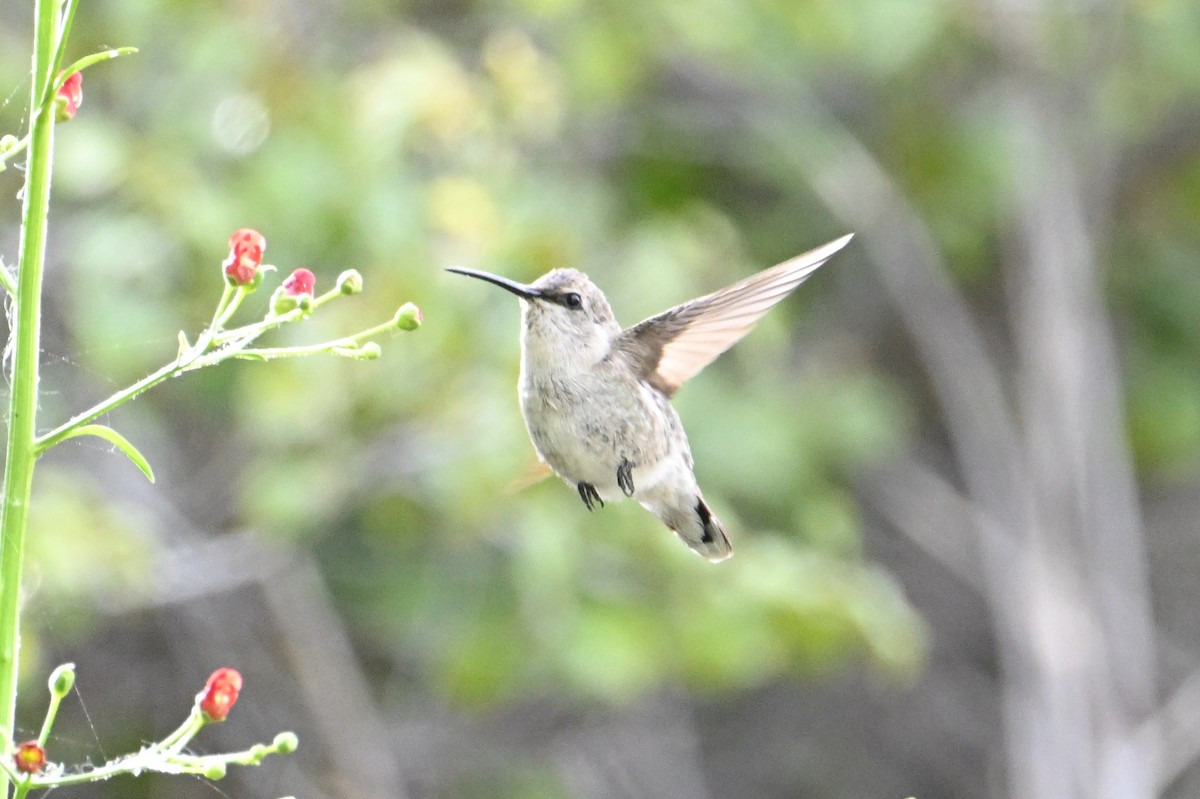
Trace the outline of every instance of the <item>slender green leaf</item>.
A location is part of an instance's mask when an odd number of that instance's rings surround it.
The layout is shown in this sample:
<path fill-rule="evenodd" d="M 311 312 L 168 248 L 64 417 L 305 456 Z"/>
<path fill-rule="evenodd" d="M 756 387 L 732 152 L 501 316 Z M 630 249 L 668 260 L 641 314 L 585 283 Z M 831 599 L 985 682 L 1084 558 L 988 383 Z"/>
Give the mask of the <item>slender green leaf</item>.
<path fill-rule="evenodd" d="M 104 439 L 119 449 L 133 464 L 137 466 L 151 483 L 155 482 L 153 471 L 147 460 L 134 445 L 118 432 L 111 428 L 104 425 L 94 424 L 88 424 L 71 431 L 59 441 L 84 435 L 91 435 Z"/>

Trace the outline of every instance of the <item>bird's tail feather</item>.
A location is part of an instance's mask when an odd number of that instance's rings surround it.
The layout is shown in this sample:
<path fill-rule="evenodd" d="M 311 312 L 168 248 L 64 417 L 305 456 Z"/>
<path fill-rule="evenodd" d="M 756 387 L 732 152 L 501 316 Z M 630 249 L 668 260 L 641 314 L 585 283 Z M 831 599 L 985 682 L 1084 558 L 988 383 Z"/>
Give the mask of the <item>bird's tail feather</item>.
<path fill-rule="evenodd" d="M 673 504 L 669 507 L 647 505 L 651 510 L 695 552 L 711 562 L 719 562 L 731 556 L 733 552 L 727 532 L 721 522 L 711 511 L 701 496 L 697 495 L 694 500 L 694 504 Z"/>

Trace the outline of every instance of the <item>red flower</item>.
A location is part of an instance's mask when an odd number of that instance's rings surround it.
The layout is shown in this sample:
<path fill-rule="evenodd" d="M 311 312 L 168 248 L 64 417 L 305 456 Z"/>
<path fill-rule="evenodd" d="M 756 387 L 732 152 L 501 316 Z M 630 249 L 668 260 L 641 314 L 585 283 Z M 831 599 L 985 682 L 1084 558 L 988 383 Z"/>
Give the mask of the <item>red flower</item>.
<path fill-rule="evenodd" d="M 76 114 L 83 100 L 82 89 L 82 72 L 75 72 L 69 76 L 58 91 L 56 98 L 57 120 L 66 121 L 72 119 Z"/>
<path fill-rule="evenodd" d="M 42 770 L 46 762 L 45 750 L 35 741 L 31 740 L 19 744 L 14 754 L 15 767 L 20 772 L 27 774 L 37 774 Z"/>
<path fill-rule="evenodd" d="M 305 268 L 298 268 L 281 284 L 287 295 L 294 297 L 298 297 L 305 294 L 310 295 L 314 294 L 315 284 L 315 275 L 309 270 Z"/>
<path fill-rule="evenodd" d="M 197 704 L 207 721 L 212 722 L 224 721 L 237 700 L 242 686 L 242 677 L 237 670 L 230 668 L 219 668 L 208 679 L 204 689 L 197 697 Z"/>
<path fill-rule="evenodd" d="M 241 228 L 230 237 L 229 245 L 231 249 L 228 257 L 222 264 L 226 278 L 234 285 L 244 286 L 252 283 L 257 276 L 266 247 L 265 238 L 258 231 L 248 228 Z"/>

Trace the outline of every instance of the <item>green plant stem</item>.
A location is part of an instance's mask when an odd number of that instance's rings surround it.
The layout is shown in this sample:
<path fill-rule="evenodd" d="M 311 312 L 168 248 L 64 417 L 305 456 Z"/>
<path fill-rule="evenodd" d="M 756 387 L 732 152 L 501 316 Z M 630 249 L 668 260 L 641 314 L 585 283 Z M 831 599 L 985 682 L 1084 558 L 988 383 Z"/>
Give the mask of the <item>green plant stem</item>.
<path fill-rule="evenodd" d="M 236 309 L 246 292 L 227 288 L 214 315 L 214 325 L 203 332 L 196 344 L 182 352 L 176 359 L 129 386 L 88 408 L 61 425 L 35 439 L 34 453 L 38 455 L 68 438 L 80 427 L 91 423 L 149 389 L 171 378 L 234 358 L 265 360 L 329 351 L 332 347 L 355 347 L 371 337 L 395 328 L 394 321 L 385 322 L 355 334 L 331 342 L 293 347 L 247 349 L 252 342 L 265 332 L 303 317 L 301 309 L 295 309 L 234 330 L 214 332 Z M 313 305 L 333 298 L 337 294 L 331 294 L 316 301 Z"/>
<path fill-rule="evenodd" d="M 205 723 L 203 716 L 197 707 L 193 706 L 189 715 L 183 724 L 157 744 L 149 748 L 157 753 L 178 754 L 203 727 Z"/>
<path fill-rule="evenodd" d="M 78 414 L 63 424 L 37 438 L 35 442 L 35 451 L 39 454 L 68 438 L 75 429 L 93 422 L 128 401 L 164 381 L 190 371 L 214 364 L 231 357 L 231 351 L 246 346 L 253 340 L 253 336 L 223 347 L 214 351 L 207 352 L 214 344 L 215 335 L 212 326 L 200 335 L 199 341 L 173 361 L 164 365 L 154 372 Z M 214 324 L 227 317 L 240 301 L 243 292 L 227 287 L 214 317 Z"/>
<path fill-rule="evenodd" d="M 221 297 L 214 312 L 213 318 L 208 327 L 201 335 L 197 345 L 198 348 L 204 349 L 208 346 L 203 342 L 211 342 L 217 333 L 240 304 L 241 297 L 244 292 L 227 282 L 225 286 Z"/>
<path fill-rule="evenodd" d="M 258 337 L 263 333 L 281 326 L 292 321 L 303 319 L 305 314 L 299 307 L 281 314 L 271 314 L 262 320 L 230 331 L 223 331 L 216 327 L 209 328 L 217 331 L 212 340 L 215 345 L 221 346 L 232 345 L 241 347 Z M 343 295 L 335 289 L 327 292 L 314 299 L 310 313 L 326 303 Z M 222 318 L 227 320 L 233 311 L 229 311 Z"/>
<path fill-rule="evenodd" d="M 45 717 L 37 740 L 39 746 L 45 747 L 47 742 L 61 704 L 63 697 L 52 693 L 50 699 Z"/>
<path fill-rule="evenodd" d="M 98 767 L 68 774 L 17 775 L 7 763 L 0 764 L 0 770 L 18 783 L 18 792 L 13 799 L 22 799 L 29 789 L 48 789 L 102 781 L 124 774 L 137 774 L 149 771 L 180 774 L 202 774 L 213 765 L 219 763 L 230 765 L 258 765 L 268 755 L 280 753 L 279 739 L 269 745 L 263 744 L 242 751 L 208 755 L 183 755 L 180 751 L 205 724 L 196 711 L 188 720 L 167 739 L 133 754 L 114 759 Z M 175 744 L 169 747 L 165 743 L 173 738 L 177 738 Z"/>
<path fill-rule="evenodd" d="M 165 365 L 149 375 L 82 412 L 60 426 L 36 439 L 36 452 L 40 454 L 68 437 L 72 431 L 81 426 L 89 424 L 152 387 L 166 380 L 207 364 L 198 362 L 199 358 L 195 357 L 195 347 L 179 359 Z"/>
<path fill-rule="evenodd" d="M 228 357 L 258 360 L 267 360 L 308 355 L 329 351 L 333 348 L 354 349 L 374 337 L 390 330 L 398 330 L 394 319 L 337 340 L 318 344 L 271 348 L 251 348 L 241 349 Z"/>
<path fill-rule="evenodd" d="M 67 43 L 74 18 L 75 12 L 78 6 L 78 0 L 57 0 L 62 10 L 59 14 L 60 29 L 57 38 L 57 44 L 49 74 L 57 76 L 64 60 Z M 57 93 L 57 88 L 61 84 L 56 81 L 53 91 Z"/>
<path fill-rule="evenodd" d="M 17 693 L 20 615 L 19 606 L 25 537 L 36 450 L 35 443 L 41 299 L 54 138 L 53 98 L 45 102 L 45 87 L 53 80 L 52 63 L 58 45 L 56 3 L 52 0 L 37 0 L 35 8 L 35 36 L 30 108 L 30 143 L 22 212 L 15 323 L 11 332 L 14 342 L 5 462 L 4 498 L 0 518 L 0 729 L 14 731 Z"/>
<path fill-rule="evenodd" d="M 137 52 L 137 48 L 131 47 L 125 47 L 115 48 L 89 55 L 74 62 L 64 71 L 59 76 L 58 72 L 65 44 L 66 31 L 64 31 L 61 48 L 55 58 L 54 72 L 57 76 L 53 82 L 48 85 L 47 97 L 57 93 L 71 73 L 78 72 L 96 63 Z M 31 137 L 27 134 L 8 149 L 0 153 L 0 166 L 26 150 Z M 67 15 L 67 25 L 73 17 L 74 9 L 78 3 L 73 3 Z M 16 293 L 14 285 L 12 293 Z"/>

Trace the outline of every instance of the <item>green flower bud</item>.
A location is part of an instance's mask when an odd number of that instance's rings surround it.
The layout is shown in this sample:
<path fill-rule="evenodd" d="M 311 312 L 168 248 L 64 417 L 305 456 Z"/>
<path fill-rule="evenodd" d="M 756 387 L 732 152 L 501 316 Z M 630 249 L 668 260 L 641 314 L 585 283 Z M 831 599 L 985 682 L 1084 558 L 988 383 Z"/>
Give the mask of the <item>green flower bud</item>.
<path fill-rule="evenodd" d="M 344 295 L 352 295 L 360 293 L 363 289 L 363 279 L 361 274 L 355 269 L 351 269 L 343 272 L 337 277 L 336 288 Z"/>
<path fill-rule="evenodd" d="M 60 700 L 66 696 L 74 686 L 75 680 L 75 663 L 67 663 L 59 666 L 51 673 L 48 683 L 51 694 Z"/>
<path fill-rule="evenodd" d="M 331 348 L 331 352 L 337 356 L 361 360 L 371 360 L 378 359 L 382 354 L 382 350 L 379 344 L 375 342 L 367 342 L 360 345 L 344 346 L 335 346 Z"/>
<path fill-rule="evenodd" d="M 299 308 L 303 316 L 307 317 L 313 309 L 313 297 L 309 295 L 293 296 L 280 286 L 273 294 L 271 301 L 271 313 L 277 316 L 284 314 Z"/>
<path fill-rule="evenodd" d="M 408 301 L 401 307 L 394 318 L 394 322 L 399 329 L 407 331 L 413 331 L 420 327 L 423 321 L 422 313 L 418 306 Z"/>
<path fill-rule="evenodd" d="M 260 287 L 267 272 L 272 272 L 276 271 L 275 265 L 263 264 L 258 269 L 248 284 L 243 285 L 242 289 L 248 293 L 253 291 Z"/>
<path fill-rule="evenodd" d="M 273 741 L 273 747 L 276 752 L 280 754 L 288 754 L 296 751 L 298 747 L 298 737 L 292 732 L 283 732 L 276 735 Z"/>
<path fill-rule="evenodd" d="M 203 776 L 210 780 L 219 780 L 224 778 L 227 774 L 227 765 L 221 761 L 217 761 L 208 765 L 203 772 Z"/>
<path fill-rule="evenodd" d="M 283 287 L 279 287 L 274 292 L 271 299 L 270 306 L 272 314 L 277 315 L 281 315 L 291 311 L 298 306 L 297 298 L 286 292 Z"/>

